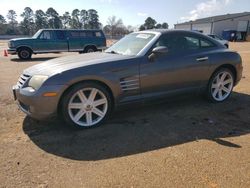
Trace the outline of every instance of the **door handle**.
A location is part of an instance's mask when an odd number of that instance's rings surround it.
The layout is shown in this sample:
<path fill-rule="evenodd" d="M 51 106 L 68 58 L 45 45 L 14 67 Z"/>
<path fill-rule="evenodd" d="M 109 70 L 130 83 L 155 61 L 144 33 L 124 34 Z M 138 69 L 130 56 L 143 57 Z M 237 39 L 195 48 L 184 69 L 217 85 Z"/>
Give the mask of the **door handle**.
<path fill-rule="evenodd" d="M 207 57 L 203 57 L 195 59 L 199 62 L 206 61 L 210 58 Z"/>

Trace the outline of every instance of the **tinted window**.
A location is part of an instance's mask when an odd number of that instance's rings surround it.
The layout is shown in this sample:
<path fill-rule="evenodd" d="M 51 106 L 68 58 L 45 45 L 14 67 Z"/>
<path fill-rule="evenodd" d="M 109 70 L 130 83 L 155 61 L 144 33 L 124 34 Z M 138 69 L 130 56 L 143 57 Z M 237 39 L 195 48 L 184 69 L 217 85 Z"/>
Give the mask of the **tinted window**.
<path fill-rule="evenodd" d="M 52 31 L 43 31 L 41 35 L 40 34 L 40 39 L 45 39 L 50 40 L 48 39 L 53 39 Z"/>
<path fill-rule="evenodd" d="M 71 31 L 70 34 L 72 38 L 80 38 L 93 37 L 94 35 L 95 34 L 91 31 Z"/>
<path fill-rule="evenodd" d="M 187 36 L 179 34 L 180 35 L 167 34 L 169 35 L 162 36 L 156 44 L 156 46 L 164 46 L 168 47 L 169 52 L 175 52 L 191 50 L 198 50 L 202 48 L 205 48 L 214 47 L 214 44 L 211 42 L 207 40 L 194 36 L 189 35 Z"/>
<path fill-rule="evenodd" d="M 200 43 L 201 48 L 207 48 L 214 47 L 214 44 L 207 40 L 203 39 L 202 40 L 201 38 Z"/>
<path fill-rule="evenodd" d="M 100 32 L 95 32 L 95 36 L 98 37 L 102 37 L 102 33 L 99 31 Z"/>
<path fill-rule="evenodd" d="M 55 31 L 56 33 L 57 39 L 62 40 L 66 39 L 65 38 L 64 32 L 62 31 Z"/>
<path fill-rule="evenodd" d="M 76 31 L 71 31 L 70 34 L 71 37 L 74 38 L 79 38 L 80 36 L 80 32 Z"/>
<path fill-rule="evenodd" d="M 190 50 L 195 50 L 200 48 L 199 38 L 198 40 L 198 38 L 190 37 L 182 37 L 184 38 L 183 42 L 185 39 L 186 45 L 185 49 Z M 179 45 L 181 45 L 180 43 Z"/>

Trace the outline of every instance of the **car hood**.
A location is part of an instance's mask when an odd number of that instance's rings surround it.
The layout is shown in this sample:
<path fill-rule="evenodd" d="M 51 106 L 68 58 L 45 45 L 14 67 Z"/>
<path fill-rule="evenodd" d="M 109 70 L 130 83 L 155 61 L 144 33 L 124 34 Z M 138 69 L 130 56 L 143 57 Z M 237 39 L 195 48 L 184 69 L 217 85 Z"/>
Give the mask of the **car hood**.
<path fill-rule="evenodd" d="M 27 38 L 29 37 L 25 38 L 15 38 L 10 40 L 10 41 L 14 42 L 18 41 L 16 42 L 20 41 L 27 40 L 32 40 L 32 38 Z"/>
<path fill-rule="evenodd" d="M 122 60 L 129 59 L 133 58 L 135 56 L 125 56 L 123 55 L 106 53 L 96 52 L 97 53 L 80 54 L 67 56 L 50 60 L 40 64 L 36 65 L 33 66 L 25 70 L 24 69 L 24 74 L 31 75 L 29 76 L 36 75 L 48 75 L 48 76 L 64 72 L 73 69 L 77 68 L 90 66 L 99 64 L 104 63 Z"/>

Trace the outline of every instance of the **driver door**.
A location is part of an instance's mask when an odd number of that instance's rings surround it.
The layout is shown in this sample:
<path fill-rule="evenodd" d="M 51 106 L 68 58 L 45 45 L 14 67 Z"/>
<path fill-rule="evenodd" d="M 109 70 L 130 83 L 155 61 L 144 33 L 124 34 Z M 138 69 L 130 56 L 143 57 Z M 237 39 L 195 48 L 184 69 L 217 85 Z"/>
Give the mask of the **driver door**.
<path fill-rule="evenodd" d="M 141 91 L 142 97 L 148 97 L 160 95 L 170 94 L 174 92 L 181 91 L 194 90 L 200 87 L 204 81 L 208 79 L 209 57 L 209 53 L 207 53 L 207 50 L 201 49 L 200 44 L 200 39 L 195 36 L 189 35 L 186 36 L 182 34 L 166 34 L 160 37 L 160 38 L 153 48 L 159 46 L 165 46 L 169 49 L 167 53 L 156 57 L 151 62 L 148 58 L 149 53 L 141 63 L 140 66 L 140 77 Z"/>
<path fill-rule="evenodd" d="M 44 30 L 36 40 L 36 42 L 32 45 L 34 45 L 33 48 L 34 52 L 52 52 L 54 48 L 54 32 L 51 30 Z"/>

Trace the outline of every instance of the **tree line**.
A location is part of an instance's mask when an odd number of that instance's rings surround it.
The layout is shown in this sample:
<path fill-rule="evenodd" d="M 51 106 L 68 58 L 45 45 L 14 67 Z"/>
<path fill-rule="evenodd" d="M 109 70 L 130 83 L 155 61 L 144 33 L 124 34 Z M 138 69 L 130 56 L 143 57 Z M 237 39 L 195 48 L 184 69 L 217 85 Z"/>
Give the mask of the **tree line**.
<path fill-rule="evenodd" d="M 52 7 L 48 8 L 46 12 L 42 10 L 37 10 L 34 12 L 30 7 L 26 7 L 21 15 L 22 20 L 19 24 L 17 21 L 17 13 L 13 10 L 9 10 L 7 16 L 7 21 L 4 16 L 0 15 L 0 34 L 17 34 L 30 35 L 34 34 L 37 30 L 47 28 L 59 29 L 63 28 L 80 29 L 98 29 L 102 27 L 99 21 L 99 16 L 97 11 L 93 9 L 85 10 L 74 9 L 71 14 L 69 12 L 65 12 L 61 17 L 56 10 Z"/>
<path fill-rule="evenodd" d="M 5 34 L 10 35 L 33 35 L 37 30 L 42 29 L 50 28 L 55 29 L 103 29 L 105 33 L 112 36 L 117 35 L 124 35 L 139 29 L 130 25 L 125 27 L 122 20 L 118 19 L 114 16 L 109 17 L 107 21 L 107 25 L 103 26 L 100 22 L 98 12 L 94 9 L 84 10 L 74 9 L 71 13 L 67 11 L 61 16 L 53 7 L 48 8 L 45 12 L 41 9 L 34 11 L 29 7 L 25 7 L 21 15 L 20 15 L 22 19 L 19 23 L 17 20 L 17 13 L 13 10 L 9 10 L 6 18 L 0 14 L 0 36 Z M 151 29 L 156 28 L 169 28 L 167 23 L 160 24 L 156 22 L 153 18 L 150 17 L 146 19 L 144 24 L 140 26 L 139 30 Z"/>

